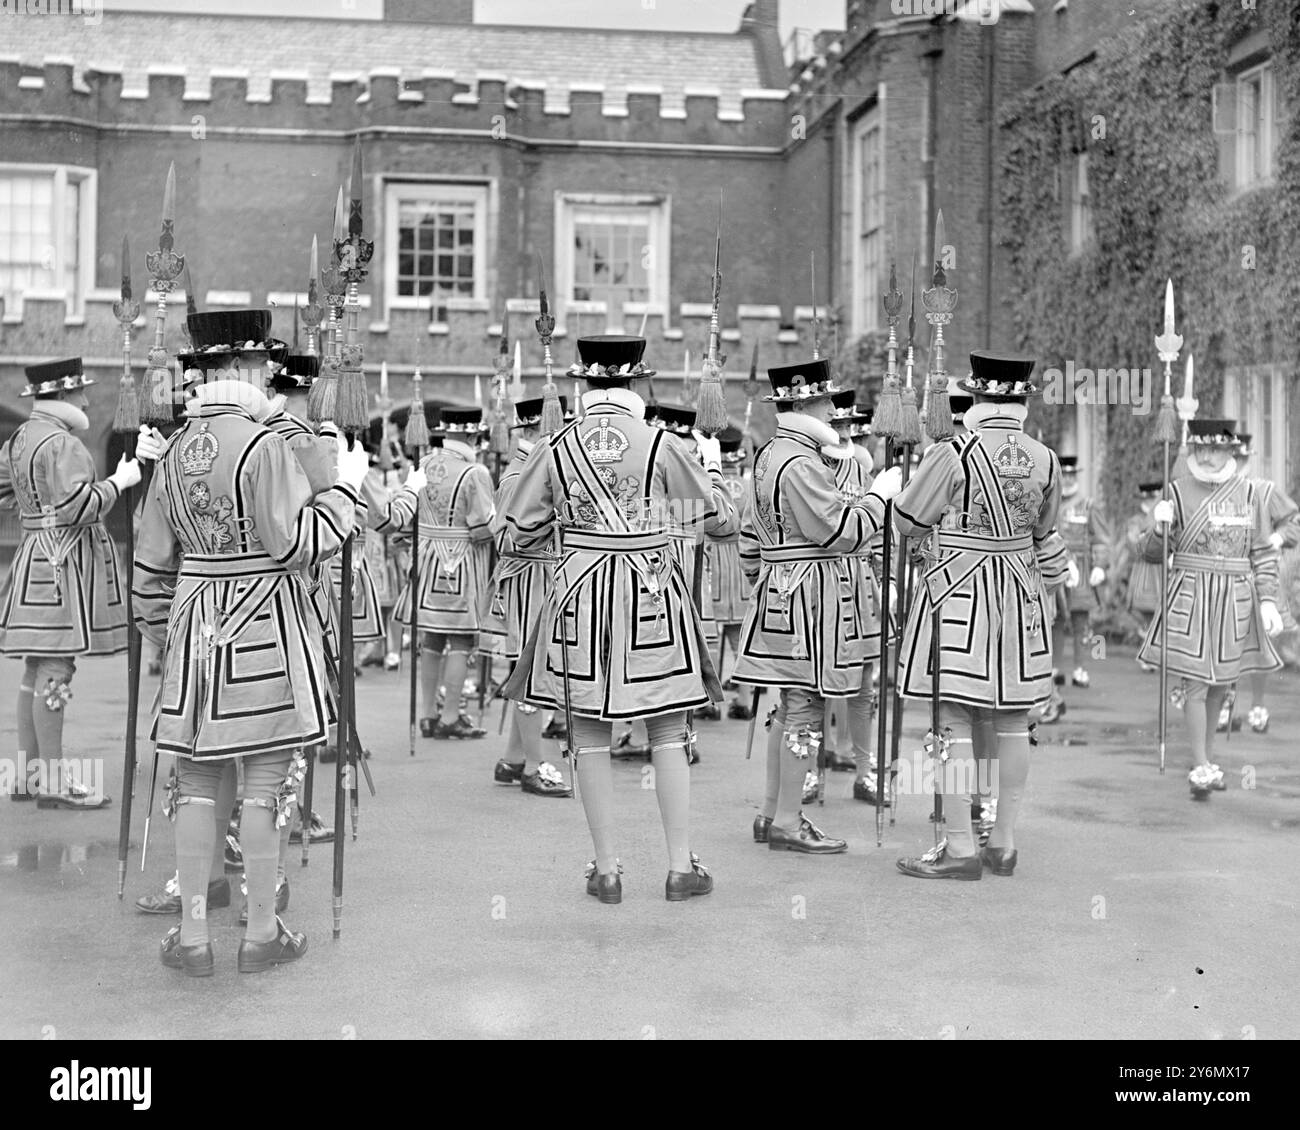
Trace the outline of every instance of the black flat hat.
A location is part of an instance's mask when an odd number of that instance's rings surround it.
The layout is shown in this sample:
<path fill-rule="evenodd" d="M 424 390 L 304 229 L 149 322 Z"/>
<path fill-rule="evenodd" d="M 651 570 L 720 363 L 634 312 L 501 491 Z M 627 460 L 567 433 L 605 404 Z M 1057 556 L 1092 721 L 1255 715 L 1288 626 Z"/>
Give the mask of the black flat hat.
<path fill-rule="evenodd" d="M 1187 422 L 1188 434 L 1187 441 L 1189 445 L 1208 446 L 1236 446 L 1239 442 L 1239 435 L 1237 429 L 1237 420 L 1221 418 L 1196 418 Z"/>
<path fill-rule="evenodd" d="M 762 397 L 765 401 L 779 404 L 801 402 L 834 395 L 842 391 L 835 383 L 831 373 L 829 359 L 811 359 L 797 364 L 774 367 L 768 370 L 768 376 L 772 389 L 772 394 Z"/>
<path fill-rule="evenodd" d="M 475 435 L 483 430 L 483 413 L 481 408 L 461 408 L 445 407 L 441 410 L 438 430 L 448 435 L 459 434 Z"/>
<path fill-rule="evenodd" d="M 949 400 L 954 424 L 962 423 L 966 412 L 975 404 L 973 396 L 966 394 L 950 394 Z"/>
<path fill-rule="evenodd" d="M 207 369 L 226 366 L 228 359 L 249 352 L 266 352 L 273 363 L 282 364 L 289 355 L 289 345 L 271 336 L 272 315 L 270 310 L 198 311 L 188 315 L 186 321 L 191 350 L 177 355 L 184 369 Z"/>
<path fill-rule="evenodd" d="M 289 391 L 309 389 L 313 380 L 319 375 L 320 359 L 317 355 L 297 354 L 287 356 L 281 369 L 274 374 L 268 382 L 268 387 L 276 391 Z"/>
<path fill-rule="evenodd" d="M 958 385 L 967 393 L 980 395 L 996 400 L 1018 400 L 1034 395 L 1039 391 L 1030 378 L 1038 360 L 1030 355 L 1007 353 L 990 350 L 979 350 L 970 352 L 971 374 Z"/>
<path fill-rule="evenodd" d="M 1143 496 L 1156 496 L 1162 493 L 1164 488 L 1163 482 L 1158 481 L 1148 481 L 1139 483 L 1138 488 L 1139 494 Z"/>
<path fill-rule="evenodd" d="M 514 406 L 516 420 L 514 424 L 510 426 L 511 430 L 539 425 L 541 421 L 544 401 L 544 397 L 540 397 L 517 401 Z M 568 402 L 565 396 L 558 397 L 562 413 L 568 418 Z"/>
<path fill-rule="evenodd" d="M 633 380 L 653 376 L 656 372 L 645 367 L 642 360 L 646 344 L 645 338 L 631 335 L 597 335 L 578 339 L 576 343 L 580 361 L 569 369 L 569 375 L 583 379 L 595 387 L 626 384 Z"/>
<path fill-rule="evenodd" d="M 724 457 L 724 461 L 737 462 L 743 460 L 744 456 L 743 446 L 744 436 L 740 428 L 733 425 L 728 425 L 717 435 L 721 453 Z M 728 455 L 740 457 L 730 460 L 725 460 Z"/>
<path fill-rule="evenodd" d="M 696 410 L 675 405 L 656 404 L 647 406 L 645 413 L 646 422 L 677 435 L 689 436 L 694 428 L 696 420 Z"/>
<path fill-rule="evenodd" d="M 1060 466 L 1063 471 L 1074 472 L 1078 471 L 1078 456 L 1068 455 L 1070 456 L 1059 456 L 1058 461 Z"/>
<path fill-rule="evenodd" d="M 82 358 L 77 357 L 41 363 L 24 368 L 28 383 L 18 394 L 22 397 L 46 397 L 66 391 L 73 391 L 94 384 L 92 379 L 84 375 Z"/>

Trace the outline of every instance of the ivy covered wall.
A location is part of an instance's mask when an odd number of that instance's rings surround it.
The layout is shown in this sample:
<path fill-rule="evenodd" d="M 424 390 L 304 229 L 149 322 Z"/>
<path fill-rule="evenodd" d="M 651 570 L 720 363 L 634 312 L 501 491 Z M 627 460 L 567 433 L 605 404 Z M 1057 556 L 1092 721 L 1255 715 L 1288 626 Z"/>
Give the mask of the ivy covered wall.
<path fill-rule="evenodd" d="M 1300 367 L 1300 2 L 1259 0 L 1252 10 L 1237 0 L 1172 0 L 1148 9 L 1144 20 L 1099 47 L 1095 59 L 1063 75 L 1050 76 L 1001 110 L 1000 232 L 1012 270 L 1012 320 L 1018 347 L 1036 353 L 1048 366 L 1149 367 L 1158 383 L 1163 373 L 1152 339 L 1160 332 L 1165 279 L 1174 279 L 1178 331 L 1185 338 L 1173 389 L 1179 396 L 1187 351 L 1194 352 L 1201 415 L 1221 410 L 1224 369 L 1264 363 L 1279 364 L 1288 385 L 1290 451 L 1300 452 L 1300 403 L 1295 386 Z M 1221 175 L 1212 101 L 1215 84 L 1225 82 L 1231 49 L 1249 35 L 1265 36 L 1282 105 L 1290 117 L 1283 122 L 1274 183 L 1237 194 Z M 1150 441 L 1155 415 L 1138 415 L 1126 404 L 1090 409 L 1103 450 L 1098 494 L 1122 519 L 1131 509 L 1138 481 L 1159 476 L 1159 448 Z M 1080 255 L 1070 255 L 1066 206 L 1071 153 L 1086 147 L 1094 239 Z M 1039 405 L 1033 423 L 1049 442 L 1060 435 L 1065 410 Z M 1294 462 L 1288 487 L 1295 492 Z"/>

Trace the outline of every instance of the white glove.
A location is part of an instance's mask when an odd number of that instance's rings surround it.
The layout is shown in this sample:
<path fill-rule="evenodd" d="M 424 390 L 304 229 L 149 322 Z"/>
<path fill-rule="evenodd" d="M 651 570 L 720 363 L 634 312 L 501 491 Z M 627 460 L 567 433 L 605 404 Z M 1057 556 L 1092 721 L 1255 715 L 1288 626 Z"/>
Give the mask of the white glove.
<path fill-rule="evenodd" d="M 1104 583 L 1106 575 L 1105 570 L 1099 566 L 1094 566 L 1090 571 L 1088 579 L 1088 583 L 1090 587 L 1098 587 Z"/>
<path fill-rule="evenodd" d="M 139 436 L 136 443 L 136 456 L 137 460 L 153 461 L 158 459 L 165 446 L 165 439 L 157 429 L 141 424 L 139 431 Z"/>
<path fill-rule="evenodd" d="M 720 441 L 715 437 L 709 437 L 698 431 L 693 431 L 692 434 L 695 441 L 698 453 L 706 469 L 721 469 L 721 458 Z"/>
<path fill-rule="evenodd" d="M 1080 573 L 1077 564 L 1072 560 L 1067 563 L 1067 574 L 1066 587 L 1072 589 L 1077 587 L 1080 581 Z"/>
<path fill-rule="evenodd" d="M 1162 499 L 1156 503 L 1152 511 L 1153 519 L 1157 525 L 1167 525 L 1173 522 L 1175 515 L 1173 500 Z"/>
<path fill-rule="evenodd" d="M 427 476 L 422 467 L 415 466 L 408 474 L 403 486 L 404 488 L 417 494 L 424 490 L 427 485 Z"/>
<path fill-rule="evenodd" d="M 1276 604 L 1270 600 L 1261 601 L 1260 607 L 1264 628 L 1268 637 L 1275 637 L 1283 631 L 1284 627 L 1282 618 Z"/>
<path fill-rule="evenodd" d="M 889 501 L 898 495 L 902 488 L 902 471 L 900 467 L 895 466 L 886 469 L 876 476 L 868 493 L 873 494 L 885 501 Z"/>
<path fill-rule="evenodd" d="M 339 450 L 338 457 L 338 481 L 358 490 L 369 472 L 369 456 L 360 442 L 355 442 L 351 449 L 348 448 L 346 438 L 340 437 L 338 441 Z"/>
<path fill-rule="evenodd" d="M 1281 550 L 1284 540 L 1282 533 L 1275 531 L 1269 535 L 1269 542 L 1274 550 Z"/>
<path fill-rule="evenodd" d="M 107 478 L 118 488 L 119 493 L 123 493 L 129 488 L 141 482 L 141 471 L 138 460 L 134 459 L 129 460 L 123 455 L 113 473 Z"/>

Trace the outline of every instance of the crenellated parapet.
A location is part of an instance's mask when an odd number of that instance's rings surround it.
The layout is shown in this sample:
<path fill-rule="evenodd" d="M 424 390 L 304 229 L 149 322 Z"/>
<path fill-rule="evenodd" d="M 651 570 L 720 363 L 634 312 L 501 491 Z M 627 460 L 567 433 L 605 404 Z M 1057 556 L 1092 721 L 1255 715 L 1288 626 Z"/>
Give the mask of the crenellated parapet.
<path fill-rule="evenodd" d="M 331 72 L 327 85 L 312 79 L 306 71 L 283 70 L 257 75 L 238 68 L 207 68 L 200 74 L 180 65 L 157 65 L 130 79 L 112 62 L 48 58 L 39 68 L 0 56 L 0 113 L 9 125 L 31 122 L 125 133 L 169 128 L 189 134 L 199 121 L 207 135 L 296 134 L 331 136 L 359 132 L 381 133 L 388 129 L 415 137 L 453 131 L 464 137 L 537 145 L 585 143 L 770 150 L 781 147 L 788 128 L 787 91 L 752 88 L 729 94 L 704 84 L 670 91 L 648 84 L 607 85 L 599 82 L 544 83 L 481 70 L 471 78 L 431 68 L 415 76 L 384 66 L 356 72 Z"/>

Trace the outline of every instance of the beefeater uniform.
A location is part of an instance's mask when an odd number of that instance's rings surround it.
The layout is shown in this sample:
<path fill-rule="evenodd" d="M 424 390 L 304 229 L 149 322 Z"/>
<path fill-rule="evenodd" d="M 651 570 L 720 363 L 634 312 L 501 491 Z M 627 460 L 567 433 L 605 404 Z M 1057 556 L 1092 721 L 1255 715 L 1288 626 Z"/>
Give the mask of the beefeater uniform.
<path fill-rule="evenodd" d="M 1144 549 L 1151 523 L 1150 511 L 1163 489 L 1163 482 L 1140 483 L 1139 492 L 1144 504 L 1138 513 L 1130 517 L 1126 524 L 1124 543 L 1126 556 L 1129 561 L 1128 585 L 1125 600 L 1127 608 L 1145 625 L 1160 605 L 1161 568 L 1159 563 L 1145 560 Z"/>
<path fill-rule="evenodd" d="M 489 470 L 477 461 L 477 442 L 483 426 L 481 409 L 442 409 L 433 439 L 435 446 L 421 464 L 428 481 L 419 498 L 419 592 L 416 598 L 417 629 L 424 634 L 422 648 L 422 694 L 425 711 L 420 723 L 423 736 L 437 739 L 478 739 L 487 733 L 459 711 L 461 695 L 471 653 L 479 649 L 478 636 L 485 623 L 490 596 L 494 488 Z M 408 580 L 392 613 L 403 623 L 410 623 L 411 586 Z M 440 681 L 445 682 L 445 697 L 439 714 L 436 700 Z"/>
<path fill-rule="evenodd" d="M 534 443 L 519 438 L 510 462 L 502 473 L 494 498 L 495 514 L 491 531 L 497 540 L 498 559 L 492 582 L 493 590 L 483 628 L 485 648 L 514 664 L 520 657 L 528 630 L 540 614 L 542 602 L 551 583 L 551 572 L 554 556 L 548 549 L 524 550 L 517 548 L 506 517 L 511 505 L 522 471 L 534 449 Z"/>
<path fill-rule="evenodd" d="M 764 398 L 778 406 L 776 435 L 757 454 L 740 536 L 740 559 L 747 578 L 754 584 L 753 598 L 742 627 L 734 678 L 738 683 L 780 687 L 780 701 L 769 738 L 765 807 L 754 823 L 754 837 L 771 848 L 814 854 L 835 854 L 847 849 L 846 841 L 826 836 L 797 810 L 806 771 L 814 765 L 822 742 L 826 698 L 850 698 L 862 690 L 871 628 L 864 615 L 848 555 L 864 553 L 884 521 L 885 497 L 875 490 L 853 504 L 842 500 L 833 468 L 823 458 L 823 448 L 838 448 L 840 439 L 828 423 L 831 397 L 843 391 L 835 386 L 827 360 L 771 368 L 768 373 L 773 392 Z"/>
<path fill-rule="evenodd" d="M 84 375 L 80 357 L 30 366 L 21 396 L 34 398 L 31 415 L 0 449 L 0 508 L 17 508 L 22 537 L 0 587 L 0 654 L 24 659 L 17 708 L 18 752 L 16 779 L 6 789 L 13 800 L 38 799 L 39 807 L 100 808 L 108 803 L 100 781 L 84 781 L 64 770 L 62 732 L 77 656 L 115 655 L 127 647 L 126 594 L 115 547 L 103 523 L 123 491 L 140 479 L 136 462 L 124 460 L 109 478 L 98 480 L 93 457 L 77 434 L 90 427 L 84 411 L 62 398 L 95 383 Z"/>
<path fill-rule="evenodd" d="M 867 642 L 867 664 L 861 689 L 845 702 L 830 701 L 827 705 L 827 728 L 830 729 L 832 708 L 836 721 L 834 754 L 827 754 L 830 768 L 855 770 L 854 798 L 875 803 L 875 775 L 872 754 L 875 695 L 867 672 L 879 654 L 882 617 L 879 550 L 884 536 L 879 531 L 861 551 L 846 555 L 845 562 L 850 571 L 854 591 Z M 857 407 L 852 389 L 832 398 L 835 408 L 831 424 L 842 437 L 839 447 L 824 449 L 824 455 L 835 476 L 837 492 L 844 505 L 863 505 L 872 483 L 873 460 L 867 447 L 854 441 L 854 436 L 867 436 L 872 413 Z"/>
<path fill-rule="evenodd" d="M 717 514 L 714 481 L 679 442 L 637 416 L 628 396 L 605 399 L 589 395 L 583 419 L 540 443 L 521 472 L 507 520 L 515 546 L 537 550 L 552 543 L 557 520 L 562 534 L 555 589 L 547 596 L 540 622 L 507 686 L 524 690 L 528 702 L 559 709 L 563 704 L 561 638 L 555 627 L 558 607 L 564 607 L 569 643 L 570 689 L 574 715 L 603 720 L 646 718 L 698 708 L 718 699 L 720 693 L 680 556 L 672 549 L 672 522 L 693 540 L 698 527 L 725 529 L 735 517 Z"/>
<path fill-rule="evenodd" d="M 913 877 L 979 879 L 983 869 L 970 832 L 970 806 L 975 764 L 972 736 L 978 727 L 992 725 L 1000 764 L 998 818 L 984 858 L 1000 874 L 1011 875 L 1016 859 L 1012 838 L 1028 764 L 1028 710 L 1049 693 L 1052 671 L 1051 608 L 1048 591 L 1065 581 L 1068 558 L 1056 526 L 1060 499 L 1060 468 L 1054 453 L 1024 432 L 1025 399 L 1036 391 L 1031 379 L 1035 359 L 978 350 L 971 354 L 972 372 L 962 387 L 980 400 L 964 414 L 966 433 L 933 444 L 895 503 L 895 524 L 900 536 L 929 538 L 922 577 L 900 644 L 900 686 L 905 697 L 939 701 L 941 747 L 947 838 L 925 856 L 899 860 L 899 869 Z M 940 627 L 937 678 L 931 657 L 935 607 Z"/>
<path fill-rule="evenodd" d="M 1163 632 L 1167 626 L 1167 648 L 1163 654 L 1169 671 L 1182 678 L 1175 695 L 1181 700 L 1188 726 L 1193 765 L 1188 780 L 1194 799 L 1207 799 L 1211 790 L 1227 788 L 1220 767 L 1210 760 L 1216 723 L 1232 682 L 1246 674 L 1276 670 L 1282 664 L 1269 637 L 1269 628 L 1282 629 L 1277 603 L 1279 563 L 1265 497 L 1256 482 L 1239 474 L 1235 458 L 1240 442 L 1234 420 L 1196 419 L 1189 421 L 1187 469 L 1171 484 L 1171 500 L 1157 504 L 1154 525 L 1143 548 L 1146 559 L 1160 562 L 1163 542 L 1160 530 L 1161 511 L 1172 511 L 1170 572 L 1165 606 L 1157 610 L 1138 654 L 1139 661 L 1154 666 L 1161 662 Z M 1228 456 L 1216 470 L 1214 452 Z"/>
<path fill-rule="evenodd" d="M 503 656 L 511 667 L 519 660 L 526 641 L 539 621 L 546 596 L 553 586 L 554 552 L 546 547 L 528 550 L 517 548 L 506 519 L 523 469 L 537 444 L 520 434 L 509 462 L 502 473 L 496 490 L 493 534 L 496 539 L 497 557 L 492 583 L 493 589 L 481 636 L 481 649 L 492 656 Z M 494 781 L 501 784 L 520 783 L 522 793 L 562 798 L 573 795 L 559 770 L 542 756 L 543 717 L 538 707 L 522 701 L 511 703 L 509 734 L 505 755 L 494 766 Z M 544 399 L 519 400 L 514 407 L 516 418 L 510 430 L 535 435 L 542 418 Z M 560 397 L 561 412 L 567 417 L 568 401 Z M 530 758 L 537 763 L 533 771 L 527 769 Z"/>
<path fill-rule="evenodd" d="M 1225 685 L 1252 671 L 1274 671 L 1282 664 L 1264 629 L 1259 606 L 1262 601 L 1276 602 L 1278 593 L 1278 554 L 1268 539 L 1271 533 L 1265 497 L 1255 481 L 1238 477 L 1219 484 L 1199 482 L 1188 473 L 1170 485 L 1176 514 L 1169 533 L 1172 553 L 1168 598 L 1168 667 L 1175 675 L 1204 684 Z M 1165 612 L 1159 609 L 1138 654 L 1139 661 L 1160 663 L 1160 624 Z M 1158 530 L 1150 532 L 1143 550 L 1148 560 L 1159 561 L 1162 541 Z"/>
<path fill-rule="evenodd" d="M 488 586 L 494 495 L 490 472 L 476 461 L 474 453 L 464 444 L 450 441 L 435 449 L 421 462 L 429 481 L 419 498 L 420 591 L 417 606 L 417 628 L 430 633 L 477 636 L 483 625 L 483 608 Z M 409 582 L 400 595 L 393 615 L 409 623 L 411 593 Z"/>
<path fill-rule="evenodd" d="M 177 780 L 166 803 L 174 818 L 181 905 L 202 908 L 208 891 L 216 828 L 212 816 L 226 761 L 242 758 L 244 787 L 240 825 L 248 899 L 247 933 L 240 949 L 240 968 L 259 969 L 302 956 L 307 939 L 288 930 L 274 912 L 282 827 L 290 818 L 303 768 L 302 747 L 324 742 L 332 715 L 320 623 L 308 597 L 309 572 L 340 550 L 349 531 L 358 490 L 343 480 L 317 494 L 285 440 L 261 423 L 272 410 L 263 390 L 269 364 L 282 362 L 288 347 L 271 339 L 269 310 L 191 314 L 187 319 L 195 353 L 189 359 L 209 380 L 195 390 L 191 411 L 159 457 L 138 530 L 133 593 L 136 624 L 144 637 L 163 646 L 163 673 L 151 735 L 158 748 L 177 756 Z M 161 943 L 162 964 L 194 971 L 212 960 L 205 915 L 187 913 Z M 349 477 L 358 484 L 364 472 L 360 453 L 345 464 Z"/>
<path fill-rule="evenodd" d="M 1073 588 L 1063 588 L 1065 611 L 1069 613 L 1083 612 L 1090 614 L 1099 606 L 1096 591 L 1088 582 L 1089 575 L 1094 567 L 1110 570 L 1110 531 L 1104 516 L 1095 500 L 1077 493 L 1071 497 L 1062 499 L 1058 520 L 1058 528 L 1070 556 L 1074 560 L 1080 576 L 1080 583 Z"/>
<path fill-rule="evenodd" d="M 1291 600 L 1287 558 L 1282 554 L 1300 544 L 1300 507 L 1272 480 L 1247 475 L 1262 493 L 1262 504 L 1270 530 L 1270 542 L 1279 554 L 1279 593 L 1277 602 L 1283 632 L 1295 631 L 1296 621 Z M 1257 672 L 1251 675 L 1252 704 L 1247 714 L 1247 720 L 1253 732 L 1264 733 L 1269 729 L 1270 713 L 1264 701 L 1268 681 L 1266 672 Z M 1243 467 L 1249 464 L 1251 435 L 1243 433 L 1239 435 Z M 1230 713 L 1228 719 L 1220 718 L 1221 728 L 1230 725 Z M 1230 693 L 1235 701 L 1236 688 Z"/>
<path fill-rule="evenodd" d="M 554 584 L 503 691 L 507 697 L 571 712 L 569 744 L 596 856 L 588 868 L 587 892 L 608 904 L 621 901 L 610 756 L 613 720 L 644 718 L 651 747 L 655 787 L 670 860 L 664 895 L 672 902 L 710 893 L 714 882 L 689 847 L 690 768 L 687 753 L 686 712 L 722 698 L 682 565 L 670 546 L 673 522 L 688 532 L 724 526 L 735 518 L 715 510 L 720 467 L 707 469 L 670 436 L 645 421 L 645 402 L 626 386 L 653 373 L 641 362 L 646 342 L 637 336 L 603 335 L 578 340 L 579 360 L 569 372 L 589 385 L 580 419 L 539 442 L 522 470 L 506 518 L 516 547 L 536 551 L 559 542 Z M 544 307 L 539 329 L 549 324 Z"/>
<path fill-rule="evenodd" d="M 708 588 L 713 619 L 719 628 L 738 627 L 744 620 L 751 594 L 740 563 L 740 540 L 738 524 L 734 531 L 726 533 L 711 532 L 705 535 L 705 559 L 710 581 Z M 735 512 L 739 514 L 742 510 L 748 484 L 748 477 L 744 469 L 743 441 L 738 429 L 727 429 L 719 435 L 722 452 L 722 471 L 723 483 Z M 735 437 L 728 437 L 728 431 L 735 431 Z"/>

